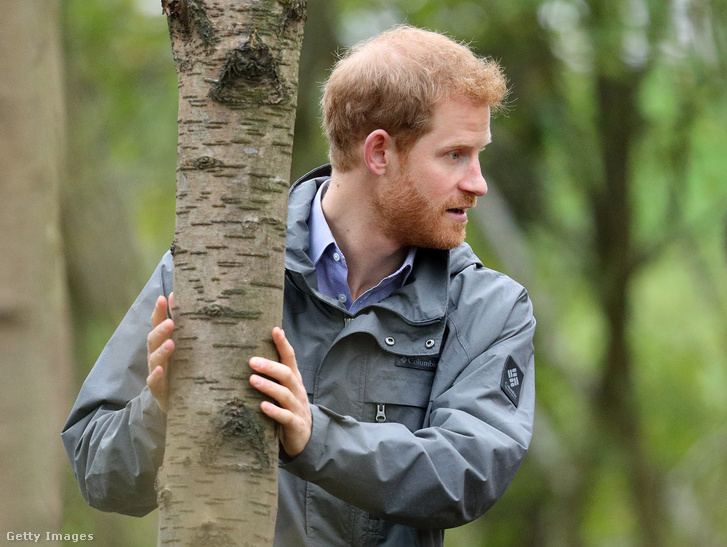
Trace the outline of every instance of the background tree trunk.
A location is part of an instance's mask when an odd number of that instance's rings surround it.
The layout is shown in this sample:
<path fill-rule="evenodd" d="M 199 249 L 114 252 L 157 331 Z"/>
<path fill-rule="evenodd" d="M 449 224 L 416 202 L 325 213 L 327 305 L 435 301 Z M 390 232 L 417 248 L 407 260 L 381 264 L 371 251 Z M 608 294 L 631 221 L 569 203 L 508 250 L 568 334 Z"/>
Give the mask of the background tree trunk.
<path fill-rule="evenodd" d="M 277 357 L 271 338 L 272 327 L 282 323 L 282 310 L 287 203 L 297 91 L 297 71 L 305 12 L 305 1 L 163 1 L 168 18 L 179 83 L 179 127 L 174 289 L 175 353 L 170 370 L 170 397 L 165 458 L 158 484 L 160 511 L 159 544 L 210 545 L 272 545 L 277 504 L 277 440 L 273 424 L 259 411 L 260 395 L 250 387 L 248 360 L 254 355 Z"/>
<path fill-rule="evenodd" d="M 60 529 L 62 453 L 59 434 L 68 405 L 67 394 L 70 368 L 67 305 L 59 223 L 59 193 L 64 153 L 64 120 L 57 2 L 52 0 L 29 2 L 4 2 L 0 21 L 0 197 L 0 348 L 0 369 L 2 373 L 0 392 L 0 483 L 4 486 L 0 500 L 0 531 L 9 532 L 56 532 Z"/>

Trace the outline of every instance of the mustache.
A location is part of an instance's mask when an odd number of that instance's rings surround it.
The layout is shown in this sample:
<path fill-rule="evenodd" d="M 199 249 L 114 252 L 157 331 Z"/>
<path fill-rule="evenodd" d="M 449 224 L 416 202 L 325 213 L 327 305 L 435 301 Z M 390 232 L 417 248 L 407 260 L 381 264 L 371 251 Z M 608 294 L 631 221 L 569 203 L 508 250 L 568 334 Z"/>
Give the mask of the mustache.
<path fill-rule="evenodd" d="M 460 199 L 450 201 L 445 203 L 444 210 L 457 209 L 465 209 L 475 207 L 477 203 L 477 196 L 471 194 Z"/>

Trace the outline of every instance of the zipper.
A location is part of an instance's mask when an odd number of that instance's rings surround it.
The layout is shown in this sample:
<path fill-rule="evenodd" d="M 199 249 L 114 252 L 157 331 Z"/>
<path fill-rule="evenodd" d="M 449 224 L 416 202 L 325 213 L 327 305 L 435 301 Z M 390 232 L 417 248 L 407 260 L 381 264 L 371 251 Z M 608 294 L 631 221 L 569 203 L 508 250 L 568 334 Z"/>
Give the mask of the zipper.
<path fill-rule="evenodd" d="M 385 404 L 377 404 L 377 408 L 375 420 L 380 423 L 386 422 L 387 418 L 385 412 Z"/>

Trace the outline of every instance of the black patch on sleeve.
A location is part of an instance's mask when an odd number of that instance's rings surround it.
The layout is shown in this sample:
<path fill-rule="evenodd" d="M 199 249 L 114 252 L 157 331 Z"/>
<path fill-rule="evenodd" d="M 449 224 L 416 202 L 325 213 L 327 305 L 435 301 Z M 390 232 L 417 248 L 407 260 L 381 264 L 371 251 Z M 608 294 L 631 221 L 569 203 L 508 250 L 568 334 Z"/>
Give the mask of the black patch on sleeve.
<path fill-rule="evenodd" d="M 523 373 L 511 356 L 508 356 L 503 371 L 501 381 L 501 388 L 508 398 L 514 405 L 516 407 L 518 407 L 521 388 L 524 377 Z"/>

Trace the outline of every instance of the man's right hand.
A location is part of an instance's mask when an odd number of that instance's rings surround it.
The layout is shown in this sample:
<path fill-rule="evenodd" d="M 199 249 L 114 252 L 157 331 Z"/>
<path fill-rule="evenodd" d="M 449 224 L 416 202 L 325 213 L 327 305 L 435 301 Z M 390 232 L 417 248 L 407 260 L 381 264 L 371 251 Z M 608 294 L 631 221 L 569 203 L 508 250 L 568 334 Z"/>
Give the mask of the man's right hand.
<path fill-rule="evenodd" d="M 164 413 L 167 411 L 168 389 L 166 370 L 168 359 L 174 349 L 174 343 L 171 339 L 174 324 L 167 314 L 167 300 L 164 296 L 160 296 L 157 301 L 151 317 L 152 329 L 147 338 L 149 375 L 147 379 L 147 384 L 151 393 Z M 173 296 L 170 292 L 168 305 L 170 311 L 172 308 Z"/>

